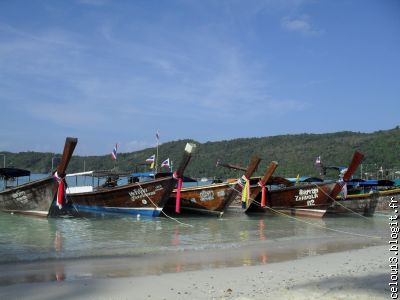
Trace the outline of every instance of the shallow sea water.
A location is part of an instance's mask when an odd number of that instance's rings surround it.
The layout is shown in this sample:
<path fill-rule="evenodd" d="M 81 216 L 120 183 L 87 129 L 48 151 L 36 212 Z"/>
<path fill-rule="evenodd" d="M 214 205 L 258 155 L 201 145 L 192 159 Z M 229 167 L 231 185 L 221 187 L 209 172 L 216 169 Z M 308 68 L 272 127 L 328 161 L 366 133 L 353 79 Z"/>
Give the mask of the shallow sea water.
<path fill-rule="evenodd" d="M 223 267 L 264 264 L 308 256 L 385 244 L 388 233 L 388 217 L 384 215 L 377 215 L 371 218 L 349 217 L 316 219 L 302 218 L 294 219 L 283 216 L 233 214 L 227 213 L 222 218 L 205 216 L 178 216 L 176 220 L 165 217 L 150 219 L 138 219 L 130 217 L 112 216 L 92 218 L 54 218 L 44 219 L 19 215 L 0 213 L 0 269 L 0 286 L 21 282 L 68 280 L 75 280 L 83 278 L 137 276 Z"/>

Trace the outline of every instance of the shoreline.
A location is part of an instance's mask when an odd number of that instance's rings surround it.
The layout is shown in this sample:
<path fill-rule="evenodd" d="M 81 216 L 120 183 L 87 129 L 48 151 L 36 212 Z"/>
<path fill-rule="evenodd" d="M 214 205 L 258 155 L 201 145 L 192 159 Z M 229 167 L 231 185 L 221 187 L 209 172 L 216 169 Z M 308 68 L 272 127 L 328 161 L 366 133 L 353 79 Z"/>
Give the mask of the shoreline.
<path fill-rule="evenodd" d="M 155 275 L 132 276 L 115 278 L 79 278 L 75 280 L 22 283 L 18 283 L 0 287 L 0 297 L 7 299 L 53 299 L 57 298 L 70 299 L 170 299 L 279 299 L 318 299 L 322 297 L 329 299 L 387 299 L 390 295 L 388 286 L 390 270 L 388 265 L 389 249 L 387 245 L 381 245 L 352 250 L 308 256 L 295 259 L 277 262 L 270 262 L 261 265 L 239 266 L 183 271 L 178 270 L 174 273 L 162 273 Z M 126 264 L 132 263 L 126 258 Z"/>

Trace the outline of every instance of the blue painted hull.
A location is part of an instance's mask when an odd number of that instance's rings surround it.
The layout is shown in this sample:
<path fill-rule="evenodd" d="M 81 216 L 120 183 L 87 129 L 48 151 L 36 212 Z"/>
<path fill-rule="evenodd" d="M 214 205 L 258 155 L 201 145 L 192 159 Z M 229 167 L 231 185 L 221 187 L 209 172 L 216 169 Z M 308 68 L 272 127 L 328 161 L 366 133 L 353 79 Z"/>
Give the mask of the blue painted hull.
<path fill-rule="evenodd" d="M 169 197 L 175 184 L 175 179 L 172 177 L 163 177 L 163 178 L 141 183 L 131 183 L 124 185 L 106 189 L 97 190 L 89 192 L 71 193 L 67 195 L 68 207 L 65 208 L 66 213 L 74 216 L 93 215 L 103 216 L 106 215 L 119 215 L 141 217 L 156 217 L 160 215 L 161 211 Z"/>
<path fill-rule="evenodd" d="M 86 214 L 99 215 L 108 214 L 129 215 L 137 217 L 157 217 L 161 214 L 161 209 L 155 209 L 127 208 L 111 208 L 99 206 L 92 206 L 78 205 L 74 204 L 65 208 L 70 214 L 77 215 L 88 215 Z"/>

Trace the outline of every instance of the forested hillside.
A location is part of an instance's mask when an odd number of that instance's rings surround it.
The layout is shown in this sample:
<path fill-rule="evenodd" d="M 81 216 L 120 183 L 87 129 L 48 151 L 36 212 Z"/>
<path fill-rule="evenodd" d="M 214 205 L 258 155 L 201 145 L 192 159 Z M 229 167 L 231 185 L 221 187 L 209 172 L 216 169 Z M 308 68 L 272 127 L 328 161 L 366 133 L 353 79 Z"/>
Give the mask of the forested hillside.
<path fill-rule="evenodd" d="M 188 167 L 186 174 L 196 177 L 227 177 L 236 176 L 241 173 L 215 166 L 218 159 L 224 162 L 246 166 L 249 161 L 251 155 L 257 154 L 263 159 L 256 174 L 262 174 L 271 160 L 276 160 L 279 164 L 276 174 L 288 177 L 303 176 L 315 176 L 319 174 L 314 166 L 315 158 L 320 155 L 325 165 L 347 165 L 356 149 L 361 151 L 366 157 L 363 163 L 363 172 L 374 172 L 381 167 L 388 172 L 400 171 L 400 128 L 370 133 L 342 132 L 321 134 L 306 134 L 284 135 L 256 138 L 243 138 L 224 141 L 200 143 L 192 140 L 182 140 L 163 143 L 159 148 L 159 165 L 165 159 L 169 157 L 177 167 L 185 145 L 189 141 L 198 145 L 194 156 Z M 110 169 L 115 166 L 122 171 L 135 170 L 139 171 L 148 170 L 148 166 L 142 165 L 148 157 L 156 152 L 155 147 L 140 151 L 128 153 L 119 153 L 116 166 L 109 153 L 103 156 L 74 156 L 70 162 L 69 172 L 76 172 L 86 170 L 99 170 Z M 54 168 L 59 160 L 60 154 L 29 152 L 14 153 L 0 152 L 0 167 L 3 163 L 1 154 L 5 154 L 7 166 L 29 169 L 34 172 L 49 172 L 53 161 Z"/>

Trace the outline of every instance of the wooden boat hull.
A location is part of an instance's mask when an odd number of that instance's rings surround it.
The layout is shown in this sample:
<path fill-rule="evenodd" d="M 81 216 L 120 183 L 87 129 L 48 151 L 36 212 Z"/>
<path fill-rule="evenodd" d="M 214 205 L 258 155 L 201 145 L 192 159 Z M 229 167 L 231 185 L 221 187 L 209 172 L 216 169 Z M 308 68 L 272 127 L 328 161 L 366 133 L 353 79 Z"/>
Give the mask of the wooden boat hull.
<path fill-rule="evenodd" d="M 237 180 L 230 182 L 217 183 L 204 186 L 187 187 L 181 190 L 180 208 L 182 211 L 216 215 L 221 216 L 225 210 L 236 198 L 240 197 L 241 191 L 242 193 L 243 184 L 241 179 Z M 257 167 L 261 160 L 258 156 L 253 156 L 251 159 L 247 169 L 244 169 L 245 173 L 242 178 L 250 178 L 257 168 Z M 176 202 L 176 191 L 172 195 L 165 208 L 170 211 L 174 206 Z"/>
<path fill-rule="evenodd" d="M 364 156 L 361 152 L 356 151 L 353 155 L 352 159 L 341 180 L 337 182 L 330 182 L 332 183 L 323 182 L 295 185 L 287 186 L 283 188 L 271 189 L 269 192 L 265 191 L 265 206 L 261 207 L 262 190 L 261 187 L 255 187 L 251 192 L 251 196 L 246 206 L 246 212 L 259 211 L 270 211 L 278 214 L 282 213 L 295 216 L 318 217 L 324 216 L 328 208 L 342 189 L 345 182 L 349 180 L 356 169 L 361 162 Z M 274 163 L 272 163 L 266 173 L 263 180 L 263 185 L 267 183 L 267 177 L 271 175 L 274 169 Z"/>
<path fill-rule="evenodd" d="M 400 188 L 394 188 L 396 189 L 391 189 L 378 192 L 378 199 L 377 206 L 375 211 L 378 212 L 394 212 L 393 208 L 389 206 L 390 203 L 400 205 Z"/>
<path fill-rule="evenodd" d="M 134 183 L 108 189 L 102 189 L 97 191 L 81 193 L 67 194 L 68 206 L 65 212 L 76 216 L 90 214 L 129 214 L 139 216 L 158 217 L 168 199 L 175 185 L 176 181 L 173 177 L 166 177 L 151 181 L 140 183 Z"/>
<path fill-rule="evenodd" d="M 23 214 L 46 217 L 52 213 L 56 200 L 58 189 L 64 186 L 59 183 L 63 183 L 66 170 L 77 143 L 77 138 L 66 137 L 63 153 L 55 174 L 46 178 L 34 181 L 8 189 L 6 189 L 0 192 L 0 210 L 6 212 Z"/>
<path fill-rule="evenodd" d="M 14 188 L 5 190 L 0 192 L 0 210 L 4 212 L 24 214 L 36 216 L 47 217 L 57 192 L 58 184 L 55 178 L 47 177 L 47 178 L 27 183 Z"/>
<path fill-rule="evenodd" d="M 180 207 L 182 212 L 190 212 L 204 214 L 218 215 L 222 215 L 229 199 L 229 194 L 235 183 L 224 183 L 212 184 L 208 185 L 191 187 L 182 188 L 181 193 L 181 205 Z M 175 209 L 176 190 L 174 190 L 165 208 L 168 211 Z"/>
<path fill-rule="evenodd" d="M 336 199 L 327 210 L 327 215 L 354 215 L 359 214 L 365 216 L 373 216 L 378 202 L 378 193 L 372 193 L 369 194 L 352 195 L 345 199 Z"/>
<path fill-rule="evenodd" d="M 281 213 L 294 216 L 317 217 L 323 217 L 326 211 L 333 201 L 330 195 L 336 183 L 320 183 L 318 184 L 294 186 L 275 190 L 268 191 L 266 198 L 266 207 L 262 208 L 260 204 L 261 195 L 258 191 L 255 201 L 252 202 L 246 211 L 247 213 L 258 212 L 268 212 L 277 214 L 281 214 Z"/>
<path fill-rule="evenodd" d="M 177 170 L 172 176 L 164 176 L 150 181 L 130 183 L 124 185 L 118 186 L 103 187 L 93 191 L 80 192 L 68 194 L 68 206 L 63 212 L 75 216 L 80 216 L 89 214 L 93 215 L 114 214 L 119 214 L 154 217 L 159 216 L 171 193 L 177 182 L 180 183 L 185 169 L 191 158 L 192 153 L 196 147 L 194 144 L 186 143 L 184 154 Z"/>
<path fill-rule="evenodd" d="M 338 199 L 328 208 L 327 213 L 329 214 L 354 215 L 354 212 L 366 216 L 372 216 L 376 212 L 394 211 L 389 205 L 391 203 L 392 199 L 396 201 L 395 204 L 399 205 L 400 201 L 400 188 L 395 189 L 391 189 L 373 192 L 369 193 L 353 194 L 348 195 L 345 199 Z"/>

